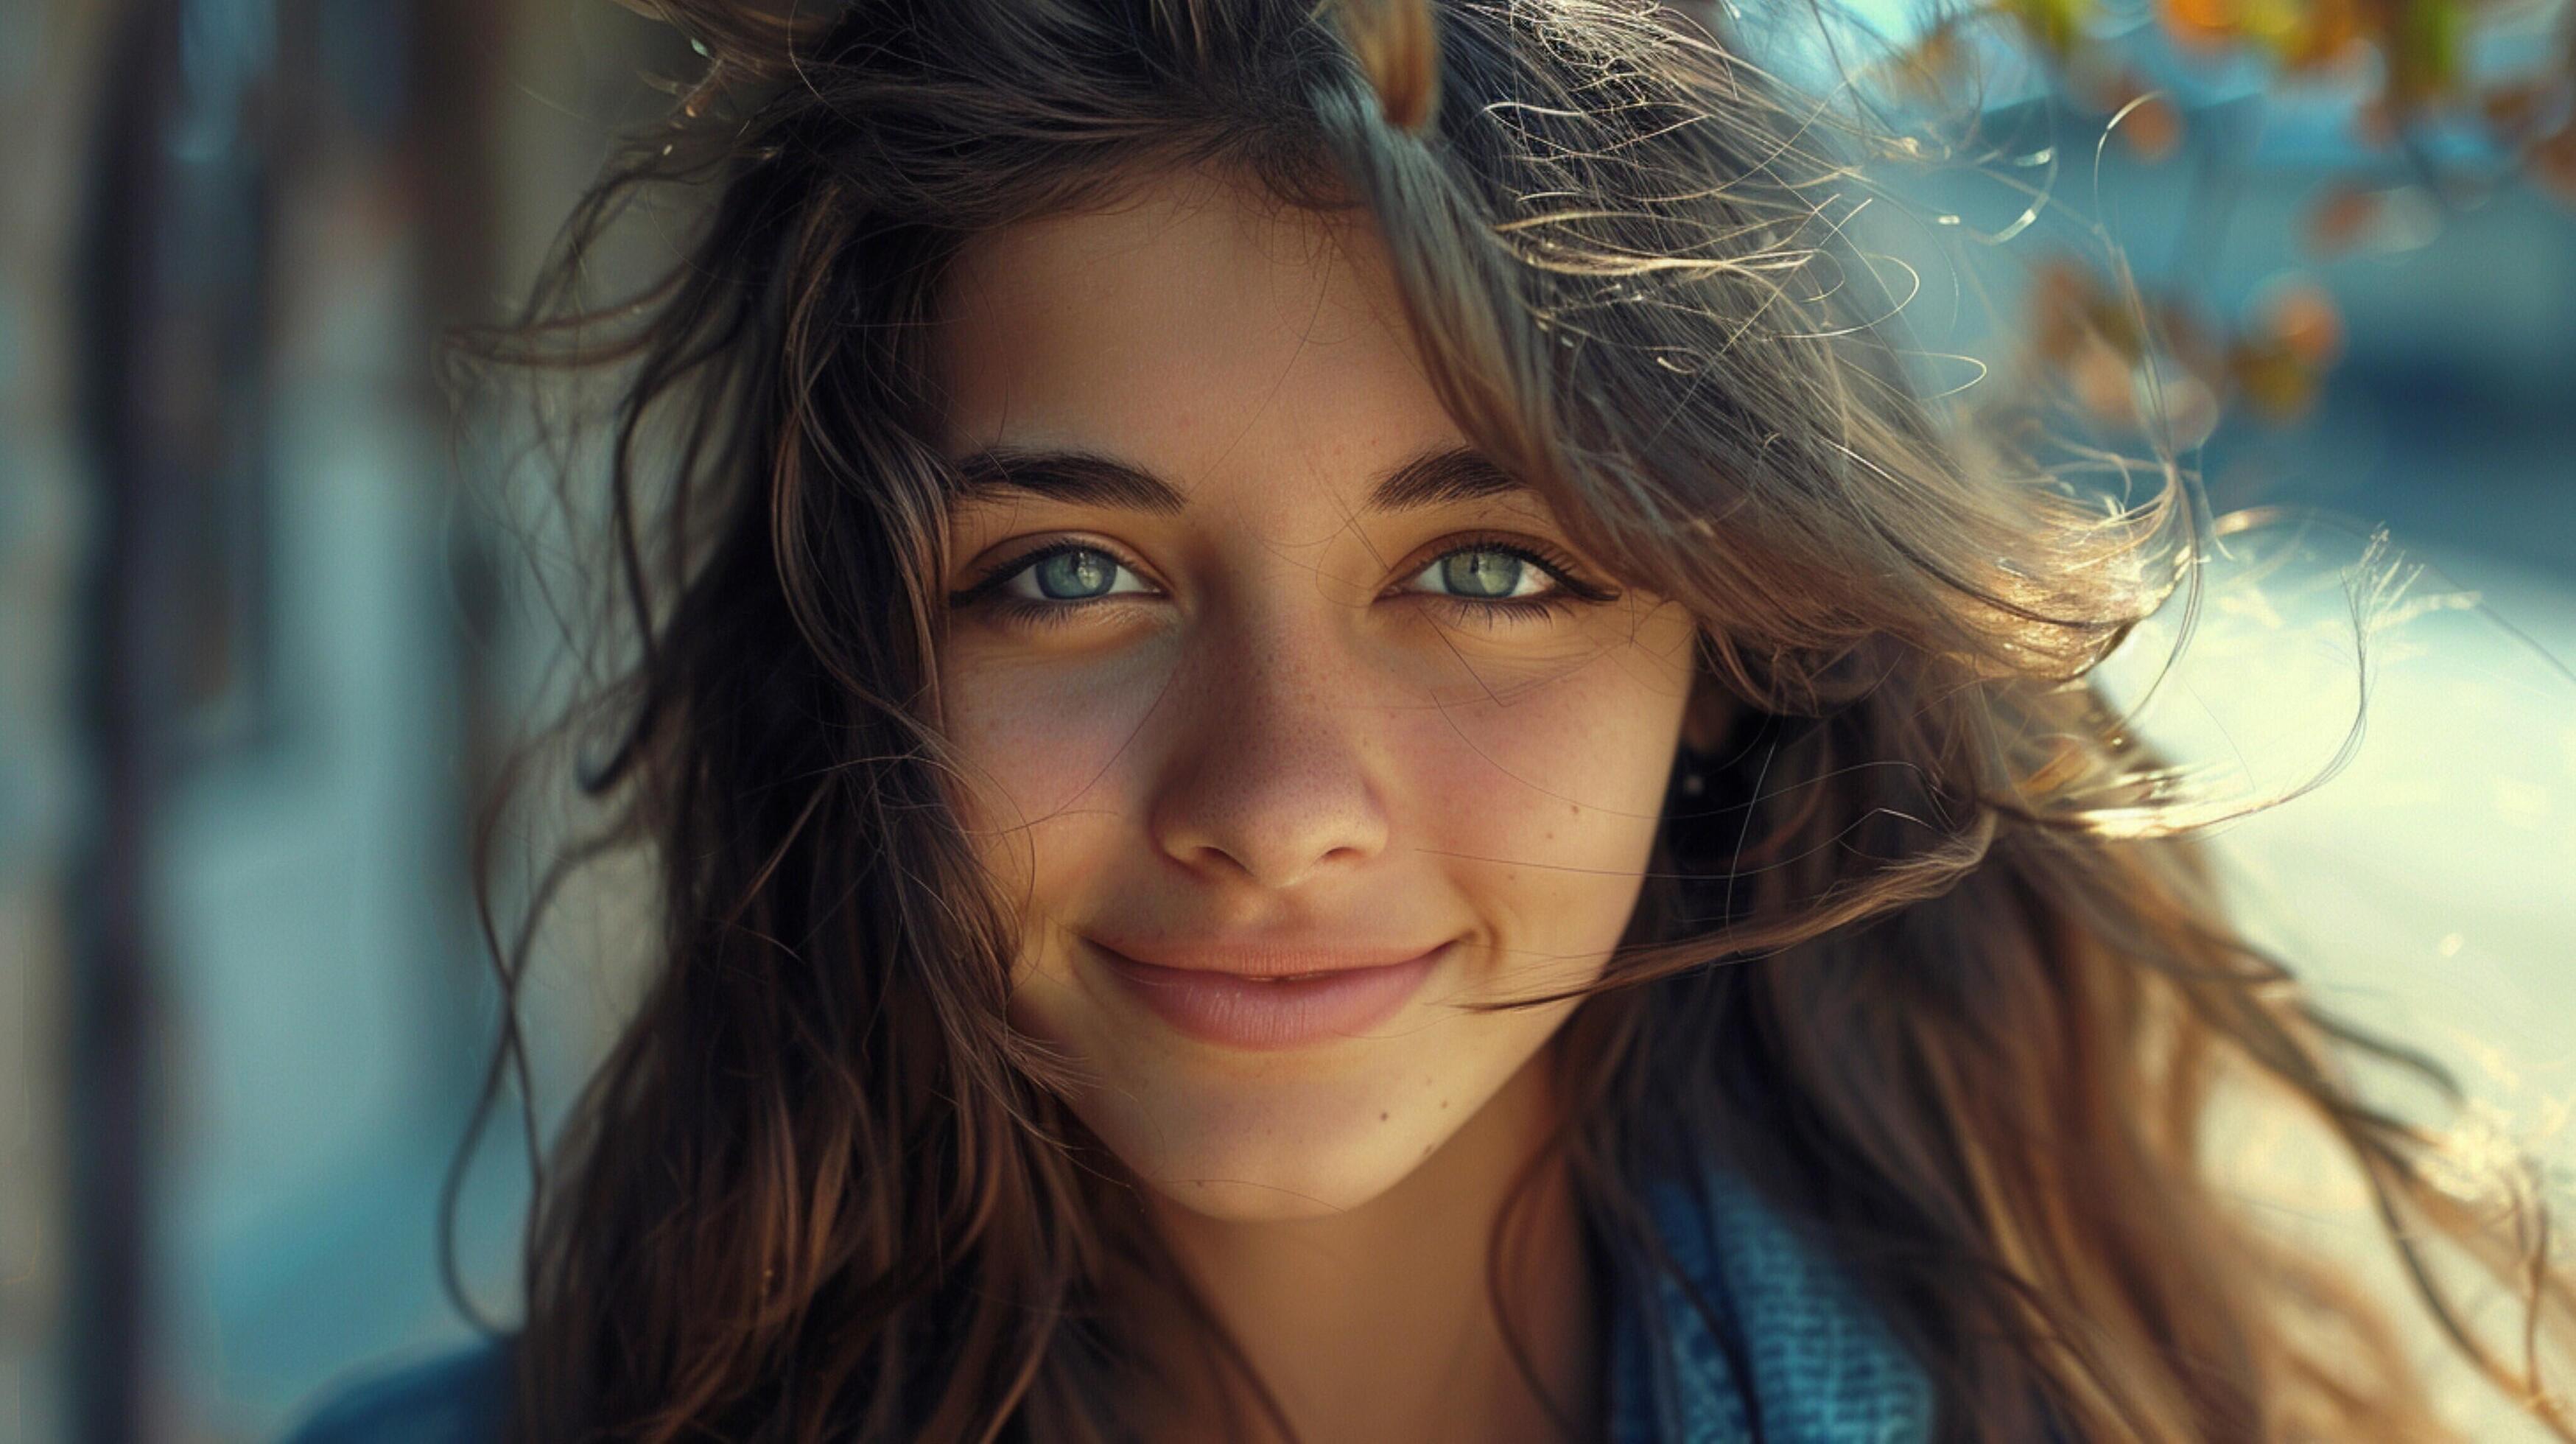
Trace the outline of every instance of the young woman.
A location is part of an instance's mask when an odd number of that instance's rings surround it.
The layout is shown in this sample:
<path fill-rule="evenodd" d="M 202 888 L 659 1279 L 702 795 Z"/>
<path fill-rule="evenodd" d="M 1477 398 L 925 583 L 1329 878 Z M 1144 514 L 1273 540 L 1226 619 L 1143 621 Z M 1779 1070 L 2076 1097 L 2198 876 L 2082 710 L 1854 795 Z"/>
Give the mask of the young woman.
<path fill-rule="evenodd" d="M 687 1440 L 2422 1440 L 2441 1430 L 2397 1323 L 2416 1310 L 2551 1432 L 2576 1437 L 2539 1370 L 2571 1304 L 2530 1224 L 2433 1186 L 2432 1139 L 2361 1104 L 2340 1035 L 2231 930 L 2088 669 L 2187 574 L 2194 528 L 2178 490 L 2117 508 L 2003 463 L 1935 424 L 1835 226 L 1818 120 L 1688 15 L 1626 0 L 1325 4 L 1296 0 L 867 0 L 816 20 L 670 2 L 713 66 L 661 132 L 588 197 L 510 359 L 615 376 L 612 529 L 634 668 L 602 702 L 618 742 L 589 781 L 660 864 L 662 940 L 649 994 L 579 1105 L 531 1234 L 525 1326 L 495 1346 L 347 1399 L 311 1437 Z M 2214 1098 L 2302 1107 L 2367 1178 L 2421 1295 L 2368 1300 L 2229 1199 L 2200 1161 Z M 710 197 L 677 262 L 640 298 L 583 310 L 572 289 L 619 202 L 675 184 Z M 2456 1259 L 2482 1264 L 2520 1299 L 2511 1354 L 2455 1322 Z"/>

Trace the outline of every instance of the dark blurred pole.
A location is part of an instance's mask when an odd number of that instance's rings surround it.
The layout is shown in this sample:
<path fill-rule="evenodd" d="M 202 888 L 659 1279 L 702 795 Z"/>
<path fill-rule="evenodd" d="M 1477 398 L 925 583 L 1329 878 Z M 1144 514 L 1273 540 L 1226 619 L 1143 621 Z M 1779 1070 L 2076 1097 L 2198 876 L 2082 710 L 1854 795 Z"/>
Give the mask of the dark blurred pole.
<path fill-rule="evenodd" d="M 425 242 L 422 285 L 425 313 L 436 327 L 492 322 L 497 313 L 498 146 L 492 128 L 512 19 L 506 0 L 418 0 L 410 7 L 417 40 L 411 60 L 414 99 L 400 144 L 416 170 Z M 476 827 L 505 759 L 509 722 L 494 676 L 494 650 L 500 645 L 501 571 L 499 540 L 469 495 L 488 459 L 478 449 L 471 423 L 488 423 L 469 397 L 448 397 L 434 386 L 423 402 L 446 425 L 451 399 L 467 407 L 454 476 L 444 469 L 434 479 L 443 486 L 464 489 L 447 535 L 447 573 L 458 625 L 452 632 L 461 746 L 453 856 L 464 894 L 475 886 Z M 485 1021 L 470 1001 L 479 998 L 486 977 L 477 951 L 466 954 L 469 974 L 439 979 L 448 1005 L 440 1022 L 465 1046 L 442 1050 L 463 1063 L 479 1062 Z M 469 1068 L 457 1076 L 470 1083 L 477 1075 Z"/>
<path fill-rule="evenodd" d="M 82 412 L 96 481 L 91 564 L 85 583 L 84 711 L 95 830 L 74 880 L 66 1087 L 71 1249 L 66 1340 L 70 1433 L 80 1444 L 122 1444 L 145 1435 L 149 1303 L 148 1100 L 154 991 L 149 955 L 147 850 L 159 791 L 154 627 L 169 545 L 156 516 L 172 480 L 152 438 L 153 407 L 145 355 L 155 302 L 154 261 L 162 218 L 159 151 L 177 81 L 177 6 L 138 0 L 111 43 L 84 253 Z"/>
<path fill-rule="evenodd" d="M 261 722 L 263 557 L 259 507 L 267 440 L 267 254 L 272 201 L 262 107 L 276 36 L 263 0 L 130 0 L 106 54 L 79 258 L 79 411 L 94 487 L 83 609 L 81 716 L 93 826 L 73 875 L 66 1084 L 70 1253 L 66 1343 L 70 1437 L 82 1444 L 125 1444 L 157 1433 L 153 1271 L 160 984 L 153 913 L 155 843 L 168 786 L 189 752 L 236 740 Z"/>

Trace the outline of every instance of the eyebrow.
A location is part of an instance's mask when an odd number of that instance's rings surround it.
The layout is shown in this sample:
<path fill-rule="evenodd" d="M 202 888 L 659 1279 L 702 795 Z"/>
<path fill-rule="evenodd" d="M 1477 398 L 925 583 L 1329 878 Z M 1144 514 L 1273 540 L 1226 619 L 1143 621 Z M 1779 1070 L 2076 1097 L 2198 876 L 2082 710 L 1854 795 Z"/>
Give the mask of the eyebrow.
<path fill-rule="evenodd" d="M 998 493 L 1020 493 L 1066 504 L 1172 515 L 1187 510 L 1187 494 L 1149 470 L 1091 452 L 991 447 L 960 460 L 958 502 L 980 500 Z M 1395 467 L 1372 487 L 1364 509 L 1373 512 L 1405 511 L 1486 499 L 1527 490 L 1526 484 L 1471 447 L 1456 447 L 1426 452 Z"/>

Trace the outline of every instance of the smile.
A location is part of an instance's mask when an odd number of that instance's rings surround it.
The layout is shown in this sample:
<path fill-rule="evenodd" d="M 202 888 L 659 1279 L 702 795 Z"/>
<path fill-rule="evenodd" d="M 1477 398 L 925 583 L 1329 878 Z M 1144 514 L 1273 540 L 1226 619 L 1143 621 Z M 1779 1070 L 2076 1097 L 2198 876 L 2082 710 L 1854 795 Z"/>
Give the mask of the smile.
<path fill-rule="evenodd" d="M 1446 943 L 1412 958 L 1390 964 L 1261 976 L 1209 968 L 1183 968 L 1141 962 L 1095 942 L 1090 944 L 1122 989 L 1171 1028 L 1201 1042 L 1245 1051 L 1275 1051 L 1311 1046 L 1357 1035 L 1391 1018 L 1413 997 L 1451 946 Z"/>

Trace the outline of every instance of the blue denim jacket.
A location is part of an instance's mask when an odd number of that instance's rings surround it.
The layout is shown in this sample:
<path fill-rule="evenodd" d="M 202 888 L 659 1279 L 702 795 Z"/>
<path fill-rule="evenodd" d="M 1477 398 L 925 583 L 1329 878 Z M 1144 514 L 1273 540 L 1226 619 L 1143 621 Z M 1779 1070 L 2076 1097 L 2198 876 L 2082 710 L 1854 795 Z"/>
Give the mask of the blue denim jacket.
<path fill-rule="evenodd" d="M 1688 1189 L 1668 1188 L 1653 1199 L 1658 1227 L 1676 1262 L 1718 1316 L 1715 1332 L 1675 1279 L 1661 1279 L 1653 1299 L 1626 1300 L 1615 1314 L 1609 1364 L 1610 1439 L 1616 1444 L 1911 1444 L 1931 1438 L 1934 1399 L 1928 1381 L 1829 1261 L 1804 1248 L 1782 1220 L 1733 1179 L 1718 1175 L 1697 1198 Z M 504 1344 L 488 1344 L 358 1386 L 342 1394 L 292 1436 L 292 1444 L 480 1444 L 499 1437 L 509 1388 Z M 1647 1309 L 1660 1310 L 1671 1346 L 1653 1351 Z"/>

